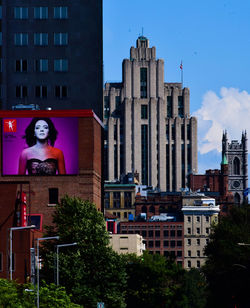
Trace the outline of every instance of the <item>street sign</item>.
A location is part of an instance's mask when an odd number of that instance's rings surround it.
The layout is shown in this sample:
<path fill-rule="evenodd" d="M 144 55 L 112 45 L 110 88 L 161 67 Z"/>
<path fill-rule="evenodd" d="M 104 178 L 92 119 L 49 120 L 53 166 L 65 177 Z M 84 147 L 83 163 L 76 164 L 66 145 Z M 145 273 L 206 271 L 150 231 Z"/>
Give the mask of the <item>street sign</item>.
<path fill-rule="evenodd" d="M 97 308 L 104 308 L 104 302 L 98 302 L 97 304 Z"/>

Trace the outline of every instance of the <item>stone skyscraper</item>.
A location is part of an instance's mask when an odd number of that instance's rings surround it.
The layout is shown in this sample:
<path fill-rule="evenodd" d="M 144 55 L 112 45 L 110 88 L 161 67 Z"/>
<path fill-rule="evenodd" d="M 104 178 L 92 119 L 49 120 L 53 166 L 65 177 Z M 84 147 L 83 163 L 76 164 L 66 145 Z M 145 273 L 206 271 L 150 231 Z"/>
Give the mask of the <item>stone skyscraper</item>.
<path fill-rule="evenodd" d="M 244 189 L 248 188 L 248 162 L 247 133 L 245 132 L 242 133 L 241 143 L 237 140 L 232 140 L 230 144 L 228 141 L 227 132 L 224 131 L 222 139 L 222 157 L 225 155 L 228 161 L 229 169 L 229 178 L 228 182 L 229 186 L 229 191 L 233 192 L 235 202 L 240 204 L 243 200 L 243 195 Z"/>
<path fill-rule="evenodd" d="M 190 103 L 189 88 L 182 88 L 182 83 L 164 83 L 164 60 L 156 58 L 156 47 L 149 48 L 149 39 L 141 35 L 137 40 L 137 46 L 130 49 L 130 59 L 123 59 L 123 81 L 119 83 L 106 83 L 104 91 L 104 122 L 106 129 L 105 145 L 106 157 L 106 179 L 111 181 L 117 179 L 131 172 L 139 174 L 139 183 L 158 188 L 162 191 L 178 191 L 186 186 L 186 177 L 188 173 L 197 172 L 197 119 L 190 116 L 189 107 Z"/>

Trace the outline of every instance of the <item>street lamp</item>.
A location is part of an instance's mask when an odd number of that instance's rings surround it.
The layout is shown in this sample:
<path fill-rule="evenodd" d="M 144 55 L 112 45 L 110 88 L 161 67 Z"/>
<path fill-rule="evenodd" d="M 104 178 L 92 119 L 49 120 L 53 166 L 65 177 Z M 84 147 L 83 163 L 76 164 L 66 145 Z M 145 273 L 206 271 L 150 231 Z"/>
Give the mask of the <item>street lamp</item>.
<path fill-rule="evenodd" d="M 9 234 L 10 240 L 10 254 L 9 259 L 10 269 L 9 273 L 10 271 L 10 280 L 12 280 L 12 249 L 13 247 L 12 242 L 13 238 L 12 235 L 13 231 L 17 230 L 32 229 L 36 228 L 35 224 L 30 226 L 16 227 L 11 227 L 10 230 L 10 236 Z"/>
<path fill-rule="evenodd" d="M 78 244 L 75 241 L 74 243 L 64 244 L 62 244 L 56 245 L 56 250 L 57 258 L 56 263 L 57 277 L 56 282 L 57 280 L 57 287 L 59 284 L 59 248 L 62 247 L 74 246 Z"/>
<path fill-rule="evenodd" d="M 50 240 L 57 239 L 58 241 L 59 237 L 60 236 L 52 236 L 54 237 L 49 237 L 39 238 L 35 239 L 37 240 L 37 308 L 39 308 L 39 242 L 45 240 Z"/>

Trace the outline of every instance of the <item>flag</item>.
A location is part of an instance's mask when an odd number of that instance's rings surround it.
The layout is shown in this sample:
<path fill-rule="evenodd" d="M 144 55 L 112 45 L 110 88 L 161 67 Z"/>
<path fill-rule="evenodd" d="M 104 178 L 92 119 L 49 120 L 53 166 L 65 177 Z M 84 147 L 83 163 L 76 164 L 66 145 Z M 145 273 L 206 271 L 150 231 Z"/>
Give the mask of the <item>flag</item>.
<path fill-rule="evenodd" d="M 182 71 L 183 67 L 182 61 L 181 60 L 180 68 Z"/>

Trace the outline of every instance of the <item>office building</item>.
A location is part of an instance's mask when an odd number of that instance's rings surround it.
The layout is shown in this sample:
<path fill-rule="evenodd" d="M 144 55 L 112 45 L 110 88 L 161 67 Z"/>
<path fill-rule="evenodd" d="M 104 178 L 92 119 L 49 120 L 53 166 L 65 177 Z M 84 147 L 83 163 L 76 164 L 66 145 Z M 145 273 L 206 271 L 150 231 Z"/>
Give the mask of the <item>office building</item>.
<path fill-rule="evenodd" d="M 149 47 L 149 40 L 141 35 L 137 40 L 136 47 L 130 47 L 130 59 L 123 59 L 123 80 L 119 83 L 106 83 L 104 91 L 104 122 L 106 129 L 105 145 L 106 165 L 106 178 L 110 181 L 118 179 L 129 173 L 135 173 L 139 175 L 139 183 L 157 188 L 161 191 L 179 191 L 187 185 L 187 175 L 192 172 L 197 172 L 197 119 L 190 116 L 190 97 L 188 88 L 183 88 L 181 83 L 164 83 L 164 60 L 156 58 L 156 47 Z"/>
<path fill-rule="evenodd" d="M 141 235 L 137 234 L 125 234 L 127 235 L 119 234 L 110 234 L 109 239 L 110 237 L 110 245 L 114 251 L 115 251 L 120 254 L 130 254 L 132 253 L 138 255 L 136 256 L 140 256 L 142 255 L 144 250 L 145 250 L 145 245 L 143 242 L 143 238 Z"/>
<path fill-rule="evenodd" d="M 1 100 L 0 109 L 4 110 L 19 109 L 92 109 L 102 120 L 102 92 L 103 88 L 102 73 L 102 0 L 88 1 L 76 0 L 72 1 L 62 0 L 46 0 L 42 1 L 30 0 L 0 0 L 1 31 L 1 68 Z"/>

